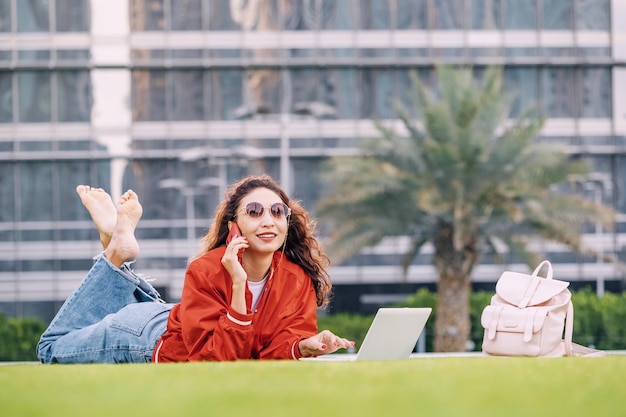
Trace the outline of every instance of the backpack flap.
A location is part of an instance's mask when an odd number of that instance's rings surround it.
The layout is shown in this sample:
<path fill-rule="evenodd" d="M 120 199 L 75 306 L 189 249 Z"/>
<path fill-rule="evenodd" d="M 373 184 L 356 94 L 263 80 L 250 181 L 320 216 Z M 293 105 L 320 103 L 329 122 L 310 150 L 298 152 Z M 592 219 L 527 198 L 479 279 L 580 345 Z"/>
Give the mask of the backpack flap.
<path fill-rule="evenodd" d="M 496 285 L 496 292 L 498 296 L 508 303 L 523 308 L 527 306 L 539 305 L 547 302 L 565 290 L 569 286 L 569 282 L 552 279 L 548 279 L 521 273 L 505 271 L 499 279 Z"/>
<path fill-rule="evenodd" d="M 502 306 L 487 306 L 483 311 L 481 318 L 481 324 L 485 329 L 485 335 L 488 340 L 494 340 L 497 332 L 512 333 L 516 333 L 523 334 L 523 341 L 527 343 L 531 340 L 533 335 L 542 329 L 549 311 L 548 309 L 538 308 L 522 310 L 514 307 Z"/>

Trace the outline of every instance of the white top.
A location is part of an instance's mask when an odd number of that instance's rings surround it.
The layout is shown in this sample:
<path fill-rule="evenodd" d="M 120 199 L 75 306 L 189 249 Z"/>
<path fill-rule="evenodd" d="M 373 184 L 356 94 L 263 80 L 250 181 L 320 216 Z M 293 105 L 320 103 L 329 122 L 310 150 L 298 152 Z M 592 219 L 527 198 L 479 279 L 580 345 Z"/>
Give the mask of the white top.
<path fill-rule="evenodd" d="M 256 282 L 248 281 L 248 287 L 252 294 L 252 303 L 251 310 L 254 311 L 256 310 L 261 295 L 263 291 L 268 278 L 268 274 L 260 281 Z"/>

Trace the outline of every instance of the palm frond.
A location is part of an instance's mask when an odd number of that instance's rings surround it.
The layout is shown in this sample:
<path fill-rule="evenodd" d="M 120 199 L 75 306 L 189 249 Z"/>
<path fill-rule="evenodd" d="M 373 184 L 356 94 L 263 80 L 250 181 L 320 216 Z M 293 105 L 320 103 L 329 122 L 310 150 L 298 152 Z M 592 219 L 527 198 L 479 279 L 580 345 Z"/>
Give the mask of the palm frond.
<path fill-rule="evenodd" d="M 510 100 L 502 91 L 502 69 L 497 67 L 486 70 L 480 82 L 474 79 L 471 68 L 453 68 L 440 65 L 437 69 L 438 91 L 427 89 L 415 72 L 410 74 L 414 84 L 415 110 L 409 111 L 396 102 L 393 107 L 405 130 L 400 132 L 385 122 L 374 120 L 378 135 L 361 140 L 358 157 L 331 158 L 322 177 L 331 191 L 318 205 L 318 214 L 338 225 L 332 237 L 334 252 L 343 256 L 357 253 L 360 248 L 378 243 L 386 236 L 410 235 L 413 245 L 404 258 L 403 266 L 407 267 L 422 245 L 436 236 L 437 224 L 450 229 L 449 249 L 461 255 L 478 241 L 493 251 L 496 237 L 524 260 L 535 261 L 528 248 L 529 237 L 539 237 L 568 245 L 575 250 L 586 251 L 581 238 L 582 227 L 589 222 L 601 221 L 608 228 L 616 218 L 611 210 L 578 197 L 556 192 L 555 185 L 565 182 L 572 176 L 587 173 L 587 165 L 569 160 L 565 150 L 534 142 L 544 123 L 532 107 L 514 121 L 508 122 Z M 413 120 L 409 114 L 420 114 L 420 120 Z"/>

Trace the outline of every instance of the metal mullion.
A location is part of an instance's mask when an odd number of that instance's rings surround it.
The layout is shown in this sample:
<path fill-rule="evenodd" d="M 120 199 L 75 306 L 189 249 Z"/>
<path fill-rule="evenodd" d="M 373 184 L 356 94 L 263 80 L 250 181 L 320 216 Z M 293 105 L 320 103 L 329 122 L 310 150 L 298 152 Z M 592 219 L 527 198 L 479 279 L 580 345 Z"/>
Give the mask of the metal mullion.
<path fill-rule="evenodd" d="M 49 21 L 49 30 L 50 34 L 54 33 L 57 31 L 56 22 L 56 0 L 50 0 L 49 5 L 48 15 Z"/>
<path fill-rule="evenodd" d="M 56 71 L 50 71 L 49 75 L 50 85 L 50 107 L 51 111 L 50 118 L 50 123 L 55 124 L 53 123 L 58 123 L 58 72 Z"/>
<path fill-rule="evenodd" d="M 16 70 L 12 72 L 11 82 L 12 86 L 13 106 L 12 123 L 19 123 L 19 104 L 20 102 L 18 86 L 18 74 Z M 16 151 L 15 146 L 15 138 L 14 141 L 14 152 Z"/>
<path fill-rule="evenodd" d="M 162 0 L 163 2 L 164 26 L 164 32 L 168 33 L 172 31 L 172 18 L 171 13 L 172 9 L 171 5 L 171 1 L 175 1 L 173 0 Z"/>
<path fill-rule="evenodd" d="M 11 17 L 10 15 L 11 27 L 11 32 L 14 36 L 17 32 L 17 1 L 19 0 L 10 0 L 10 10 Z"/>

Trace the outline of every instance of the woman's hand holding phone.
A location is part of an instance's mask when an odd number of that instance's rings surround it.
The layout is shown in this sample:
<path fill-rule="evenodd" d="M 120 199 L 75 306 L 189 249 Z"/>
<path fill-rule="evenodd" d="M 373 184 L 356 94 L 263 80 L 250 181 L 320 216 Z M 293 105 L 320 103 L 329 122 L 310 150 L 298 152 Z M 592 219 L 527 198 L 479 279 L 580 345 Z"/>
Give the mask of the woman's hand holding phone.
<path fill-rule="evenodd" d="M 235 222 L 231 222 L 229 234 L 226 240 L 227 244 L 225 252 L 221 260 L 221 262 L 231 276 L 233 282 L 232 287 L 233 289 L 231 303 L 231 308 L 240 313 L 245 314 L 247 310 L 245 295 L 245 290 L 247 286 L 247 274 L 243 267 L 242 258 L 243 250 L 248 247 L 247 239 L 242 234 Z"/>
<path fill-rule="evenodd" d="M 246 282 L 247 275 L 242 265 L 242 258 L 244 250 L 249 246 L 246 239 L 242 234 L 239 228 L 235 222 L 232 222 L 229 234 L 226 240 L 227 246 L 221 261 L 233 279 L 233 284 Z"/>

